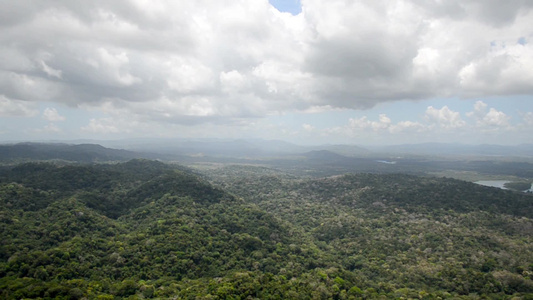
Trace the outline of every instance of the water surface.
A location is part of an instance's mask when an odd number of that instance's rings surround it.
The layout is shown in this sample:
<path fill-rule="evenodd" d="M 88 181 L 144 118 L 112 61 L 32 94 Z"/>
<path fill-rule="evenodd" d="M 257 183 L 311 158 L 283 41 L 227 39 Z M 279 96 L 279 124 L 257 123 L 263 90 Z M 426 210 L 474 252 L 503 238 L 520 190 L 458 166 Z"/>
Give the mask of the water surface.
<path fill-rule="evenodd" d="M 504 187 L 504 184 L 509 182 L 511 181 L 505 180 L 480 180 L 482 181 L 478 181 L 474 182 L 474 183 L 485 186 L 495 187 L 503 189 L 508 189 Z"/>

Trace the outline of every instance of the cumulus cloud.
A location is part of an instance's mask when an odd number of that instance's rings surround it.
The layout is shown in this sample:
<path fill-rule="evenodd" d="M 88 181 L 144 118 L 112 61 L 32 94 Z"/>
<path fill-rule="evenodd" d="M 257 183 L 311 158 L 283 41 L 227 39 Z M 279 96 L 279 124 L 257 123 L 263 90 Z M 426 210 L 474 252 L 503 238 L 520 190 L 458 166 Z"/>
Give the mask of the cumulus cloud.
<path fill-rule="evenodd" d="M 56 109 L 54 108 L 46 108 L 43 112 L 43 118 L 51 122 L 64 121 L 66 118 L 58 113 Z"/>
<path fill-rule="evenodd" d="M 382 101 L 417 100 L 446 96 L 468 97 L 490 95 L 533 94 L 533 49 L 530 42 L 533 32 L 533 3 L 519 0 L 503 4 L 499 2 L 418 0 L 386 1 L 302 0 L 302 13 L 295 15 L 279 12 L 265 0 L 235 1 L 42 1 L 36 2 L 21 0 L 16 4 L 0 2 L 0 94 L 4 95 L 2 105 L 23 115 L 29 113 L 29 102 L 55 102 L 77 107 L 92 107 L 103 110 L 111 108 L 138 120 L 188 124 L 236 122 L 244 118 L 256 118 L 287 111 L 310 111 L 371 108 Z M 426 116 L 444 128 L 456 128 L 464 125 L 450 110 L 429 108 Z M 373 130 L 392 129 L 391 123 L 381 117 L 379 121 L 355 120 Z M 96 120 L 85 129 L 106 132 L 122 130 Z M 497 111 L 488 110 L 486 123 L 504 123 L 506 118 Z M 420 127 L 415 123 L 397 123 L 395 129 Z M 2 115 L 10 110 L 2 108 Z"/>
<path fill-rule="evenodd" d="M 121 130 L 115 126 L 113 120 L 112 120 L 108 118 L 105 118 L 101 119 L 91 119 L 88 125 L 81 128 L 84 131 L 92 133 L 99 133 L 104 134 L 113 133 L 117 133 L 121 132 Z"/>
<path fill-rule="evenodd" d="M 494 126 L 509 126 L 509 121 L 510 117 L 505 114 L 505 113 L 501 111 L 497 111 L 496 109 L 492 108 L 488 112 L 483 119 L 483 124 Z"/>
<path fill-rule="evenodd" d="M 529 126 L 533 126 L 533 112 L 528 112 L 524 113 L 522 117 L 523 117 L 524 123 Z"/>
<path fill-rule="evenodd" d="M 434 129 L 431 125 L 421 123 L 416 121 L 404 120 L 396 122 L 392 121 L 386 114 L 379 114 L 375 120 L 366 116 L 358 118 L 349 118 L 346 124 L 338 126 L 316 129 L 311 124 L 307 124 L 306 128 L 313 128 L 312 132 L 315 143 L 319 141 L 332 141 L 345 142 L 348 140 L 352 142 L 366 144 L 379 143 L 383 144 L 400 143 L 406 143 L 405 137 L 415 138 L 417 142 L 425 141 Z"/>
<path fill-rule="evenodd" d="M 422 132 L 427 131 L 427 127 L 419 122 L 417 122 L 406 120 L 408 121 L 401 121 L 391 126 L 389 131 L 394 134 L 398 133 L 407 132 L 413 132 L 418 133 Z"/>
<path fill-rule="evenodd" d="M 350 131 L 361 131 L 370 130 L 374 132 L 386 132 L 394 134 L 405 132 L 420 132 L 424 131 L 428 128 L 421 123 L 407 120 L 394 123 L 392 121 L 386 114 L 380 114 L 377 121 L 371 121 L 365 116 L 356 119 L 350 118 L 348 121 L 348 127 Z"/>
<path fill-rule="evenodd" d="M 462 68 L 459 73 L 460 83 L 465 94 L 470 95 L 497 94 L 531 94 L 533 90 L 531 83 L 533 80 L 533 72 L 530 71 L 533 66 L 533 45 L 529 44 L 530 39 L 523 39 L 522 43 L 518 43 L 518 37 L 514 44 L 509 45 L 505 42 L 501 42 L 491 47 L 488 53 L 484 56 L 471 62 Z"/>
<path fill-rule="evenodd" d="M 429 105 L 425 113 L 425 118 L 427 121 L 435 123 L 439 125 L 439 127 L 446 129 L 453 129 L 462 127 L 466 125 L 466 123 L 461 117 L 459 112 L 451 110 L 447 106 L 443 106 L 441 109 L 437 109 Z"/>
<path fill-rule="evenodd" d="M 466 114 L 467 116 L 476 119 L 476 126 L 481 128 L 496 127 L 509 127 L 510 116 L 501 111 L 496 110 L 495 108 L 490 108 L 487 112 L 488 105 L 482 101 L 477 101 L 474 106 L 474 110 Z"/>
<path fill-rule="evenodd" d="M 484 115 L 485 116 L 488 105 L 482 101 L 479 101 L 478 99 L 474 105 L 474 110 L 465 114 L 469 117 L 472 117 L 478 120 L 483 119 Z"/>
<path fill-rule="evenodd" d="M 467 119 L 463 119 L 461 113 L 446 106 L 439 108 L 431 106 L 427 107 L 422 121 L 405 120 L 393 121 L 385 114 L 380 114 L 374 119 L 364 116 L 357 118 L 348 118 L 346 125 L 317 129 L 311 124 L 304 124 L 303 129 L 307 131 L 311 129 L 314 134 L 331 139 L 345 140 L 356 137 L 360 143 L 382 143 L 386 144 L 412 142 L 455 142 L 459 140 L 466 142 L 485 142 L 489 139 L 510 141 L 514 139 L 508 132 L 519 133 L 514 137 L 530 135 L 533 120 L 533 113 L 529 112 L 519 114 L 523 119 L 521 123 L 511 124 L 511 118 L 505 113 L 494 108 L 489 108 L 487 104 L 482 101 L 477 101 L 474 105 L 474 110 L 466 113 Z"/>
<path fill-rule="evenodd" d="M 380 114 L 379 119 L 379 121 L 375 121 L 367 120 L 369 119 L 365 116 L 355 119 L 350 118 L 349 121 L 349 126 L 351 129 L 358 130 L 363 130 L 367 129 L 377 131 L 388 128 L 391 122 L 389 118 L 384 114 Z"/>

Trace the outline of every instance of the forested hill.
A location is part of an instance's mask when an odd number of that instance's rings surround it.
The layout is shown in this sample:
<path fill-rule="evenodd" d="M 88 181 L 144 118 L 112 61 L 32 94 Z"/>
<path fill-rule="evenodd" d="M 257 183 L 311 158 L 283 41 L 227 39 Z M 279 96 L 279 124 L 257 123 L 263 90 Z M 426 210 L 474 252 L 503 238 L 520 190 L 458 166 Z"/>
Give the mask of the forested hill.
<path fill-rule="evenodd" d="M 358 174 L 316 179 L 303 179 L 271 171 L 266 176 L 264 168 L 230 167 L 212 171 L 202 177 L 183 167 L 145 160 L 133 160 L 125 163 L 92 165 L 59 165 L 48 163 L 30 163 L 0 168 L 0 298 L 87 299 L 157 298 L 164 299 L 344 299 L 371 298 L 492 298 L 533 297 L 533 214 L 533 198 L 527 195 L 478 186 L 461 181 L 401 175 Z"/>
<path fill-rule="evenodd" d="M 317 202 L 325 202 L 338 206 L 344 206 L 361 209 L 380 208 L 392 208 L 424 213 L 439 211 L 444 212 L 452 211 L 460 213 L 483 211 L 499 214 L 506 214 L 531 218 L 533 214 L 533 198 L 531 194 L 514 193 L 497 188 L 487 187 L 468 182 L 447 178 L 422 177 L 403 174 L 364 174 L 349 174 L 309 180 L 284 180 L 277 176 L 262 176 L 258 177 L 250 176 L 232 178 L 232 183 L 225 180 L 224 184 L 233 192 L 247 198 L 256 203 L 267 202 L 280 197 L 285 201 L 289 200 L 308 199 Z"/>
<path fill-rule="evenodd" d="M 106 148 L 100 145 L 94 144 L 79 144 L 75 145 L 59 143 L 19 143 L 17 144 L 8 144 L 0 145 L 0 162 L 5 163 L 16 163 L 40 160 L 42 161 L 51 160 L 60 160 L 72 162 L 92 163 L 96 162 L 125 161 L 140 157 L 147 158 L 155 158 L 154 155 L 123 150 Z"/>

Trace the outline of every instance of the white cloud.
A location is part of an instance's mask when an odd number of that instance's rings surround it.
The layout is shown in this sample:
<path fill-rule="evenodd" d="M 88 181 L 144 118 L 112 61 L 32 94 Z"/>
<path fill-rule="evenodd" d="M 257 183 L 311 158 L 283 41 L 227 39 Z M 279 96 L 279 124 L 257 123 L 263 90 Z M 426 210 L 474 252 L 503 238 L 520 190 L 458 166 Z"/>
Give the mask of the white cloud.
<path fill-rule="evenodd" d="M 418 122 L 410 121 L 402 121 L 395 123 L 385 114 L 380 114 L 377 121 L 373 121 L 369 120 L 366 116 L 356 119 L 349 118 L 348 123 L 348 127 L 350 131 L 360 131 L 371 130 L 374 132 L 380 132 L 382 133 L 387 132 L 393 134 L 398 134 L 404 132 L 421 132 L 427 129 L 424 125 Z"/>
<path fill-rule="evenodd" d="M 114 123 L 112 119 L 107 118 L 103 118 L 101 119 L 92 119 L 90 120 L 88 125 L 81 128 L 82 131 L 93 133 L 107 134 L 112 133 L 118 133 L 124 131 L 124 129 L 120 129 L 114 125 Z"/>
<path fill-rule="evenodd" d="M 522 44 L 517 43 L 509 45 L 505 42 L 500 42 L 500 44 L 492 47 L 486 55 L 478 59 L 474 60 L 460 70 L 459 74 L 460 82 L 465 94 L 470 95 L 503 94 L 529 94 L 533 93 L 533 88 L 531 84 L 533 80 L 533 45 L 529 44 Z M 524 40 L 525 43 L 532 41 Z"/>
<path fill-rule="evenodd" d="M 197 60 L 174 58 L 166 63 L 165 67 L 169 72 L 167 80 L 168 87 L 172 90 L 185 94 L 199 92 L 212 88 L 215 83 L 212 70 L 201 62 Z"/>
<path fill-rule="evenodd" d="M 439 127 L 446 129 L 453 129 L 460 128 L 466 125 L 466 123 L 461 117 L 459 112 L 454 111 L 450 110 L 447 106 L 443 106 L 441 109 L 437 109 L 431 106 L 429 106 L 426 111 L 425 115 L 425 119 L 430 122 L 433 122 L 439 125 Z"/>
<path fill-rule="evenodd" d="M 317 114 L 330 111 L 341 111 L 344 109 L 337 108 L 330 105 L 322 105 L 318 106 L 312 106 L 301 111 L 299 111 L 299 112 L 307 114 Z"/>
<path fill-rule="evenodd" d="M 34 105 L 25 101 L 12 100 L 3 95 L 0 94 L 0 117 L 30 117 L 34 116 L 39 113 L 34 107 Z"/>
<path fill-rule="evenodd" d="M 524 123 L 529 126 L 533 126 L 533 112 L 527 112 L 522 115 L 522 116 Z"/>
<path fill-rule="evenodd" d="M 478 99 L 474 105 L 474 109 L 472 112 L 468 112 L 466 115 L 469 117 L 473 117 L 478 120 L 483 118 L 485 116 L 488 105 L 482 101 L 479 101 Z"/>
<path fill-rule="evenodd" d="M 377 121 L 372 121 L 368 120 L 366 116 L 356 119 L 349 119 L 349 126 L 353 129 L 371 129 L 375 131 L 383 130 L 389 128 L 391 121 L 385 114 L 380 114 L 379 116 L 379 120 Z"/>
<path fill-rule="evenodd" d="M 488 113 L 487 113 L 483 119 L 483 124 L 493 126 L 509 126 L 509 119 L 511 118 L 501 111 L 497 111 L 496 109 L 492 108 L 491 107 Z"/>
<path fill-rule="evenodd" d="M 320 129 L 313 128 L 313 142 L 326 141 L 333 141 L 346 142 L 347 140 L 362 144 L 368 144 L 379 143 L 377 144 L 405 143 L 405 138 L 413 135 L 417 135 L 417 142 L 420 142 L 421 138 L 426 138 L 431 136 L 430 132 L 432 128 L 419 122 L 406 120 L 394 123 L 386 114 L 380 114 L 376 120 L 372 120 L 365 116 L 358 118 L 350 118 L 345 125 L 331 127 Z"/>
<path fill-rule="evenodd" d="M 355 119 L 350 118 L 348 122 L 350 128 L 358 130 L 361 129 L 366 129 L 372 126 L 372 121 L 368 120 L 366 116 L 363 116 L 363 117 Z"/>
<path fill-rule="evenodd" d="M 223 92 L 232 93 L 238 93 L 248 88 L 249 86 L 246 78 L 238 70 L 232 70 L 227 72 L 222 72 L 219 74 L 221 87 Z"/>
<path fill-rule="evenodd" d="M 46 108 L 43 112 L 43 118 L 51 122 L 64 121 L 66 118 L 58 113 L 56 109 L 54 108 Z"/>
<path fill-rule="evenodd" d="M 315 129 L 315 127 L 309 124 L 303 124 L 302 127 L 305 131 L 310 132 L 314 131 Z"/>
<path fill-rule="evenodd" d="M 31 102 L 61 103 L 76 107 L 90 107 L 115 116 L 119 114 L 130 117 L 137 122 L 192 125 L 207 124 L 236 124 L 243 121 L 289 112 L 319 112 L 352 109 L 369 109 L 383 102 L 440 98 L 503 95 L 533 95 L 533 45 L 533 1 L 513 1 L 502 5 L 497 1 L 482 3 L 473 0 L 425 1 L 412 0 L 388 1 L 302 0 L 302 13 L 295 16 L 277 11 L 264 0 L 234 1 L 60 1 L 44 0 L 30 5 L 25 2 L 15 7 L 8 2 L 0 2 L 0 95 L 1 115 L 32 115 Z M 420 131 L 426 126 L 414 121 L 393 122 L 385 115 L 378 120 L 358 119 L 350 120 L 350 128 L 395 132 Z M 426 120 L 445 129 L 463 128 L 466 124 L 458 112 L 430 107 L 426 112 Z M 510 119 L 502 112 L 488 109 L 477 121 L 487 126 L 504 126 Z M 119 125 L 95 118 L 85 129 L 94 132 L 119 132 Z"/>
<path fill-rule="evenodd" d="M 410 143 L 439 142 L 486 143 L 487 139 L 491 139 L 491 143 L 498 141 L 509 143 L 513 141 L 523 141 L 531 131 L 532 126 L 527 124 L 533 124 L 533 113 L 522 113 L 523 123 L 515 126 L 510 124 L 510 118 L 507 114 L 490 107 L 482 101 L 478 101 L 474 106 L 474 111 L 467 113 L 468 119 L 462 119 L 460 111 L 455 111 L 446 106 L 439 108 L 430 106 L 425 110 L 424 121 L 407 120 L 393 121 L 385 114 L 379 114 L 377 119 L 373 120 L 366 116 L 355 118 L 350 118 L 345 125 L 331 127 L 320 129 L 313 128 L 313 132 L 317 138 L 324 140 L 347 141 L 351 140 L 363 144 L 370 144 L 374 143 L 381 144 Z M 312 128 L 309 123 L 305 128 Z"/>
<path fill-rule="evenodd" d="M 495 108 L 490 108 L 487 112 L 488 105 L 482 101 L 477 101 L 474 106 L 474 110 L 472 112 L 468 112 L 466 115 L 475 119 L 476 121 L 476 126 L 484 129 L 498 127 L 510 127 L 509 120 L 510 122 L 510 118 L 508 115 L 501 111 L 496 110 Z"/>
<path fill-rule="evenodd" d="M 48 75 L 52 77 L 57 77 L 55 78 L 61 79 L 62 77 L 62 71 L 60 70 L 53 69 L 53 68 L 47 65 L 45 61 L 41 61 L 41 64 L 44 72 Z"/>
<path fill-rule="evenodd" d="M 129 86 L 142 81 L 141 79 L 131 74 L 130 67 L 130 61 L 129 56 L 126 52 L 120 51 L 111 51 L 103 47 L 101 47 L 96 50 L 97 54 L 97 61 L 94 66 L 98 71 L 100 73 L 106 75 L 106 79 L 121 85 L 125 86 Z"/>
<path fill-rule="evenodd" d="M 427 127 L 422 124 L 418 122 L 408 121 L 401 121 L 391 126 L 389 131 L 394 134 L 398 133 L 407 132 L 423 132 L 427 130 Z"/>

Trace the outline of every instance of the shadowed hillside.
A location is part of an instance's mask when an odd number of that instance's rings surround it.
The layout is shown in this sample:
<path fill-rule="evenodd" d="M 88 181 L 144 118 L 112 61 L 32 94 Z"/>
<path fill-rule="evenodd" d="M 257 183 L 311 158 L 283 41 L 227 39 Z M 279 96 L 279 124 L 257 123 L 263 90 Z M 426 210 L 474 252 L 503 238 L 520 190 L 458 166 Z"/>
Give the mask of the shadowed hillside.
<path fill-rule="evenodd" d="M 11 145 L 0 145 L 0 162 L 7 163 L 41 160 L 58 160 L 87 163 L 96 162 L 123 161 L 141 157 L 150 158 L 156 157 L 146 154 L 123 150 L 106 148 L 100 145 L 92 144 L 80 144 L 76 145 L 53 143 L 48 144 L 44 143 L 20 143 Z"/>

